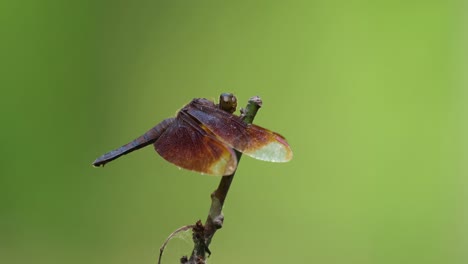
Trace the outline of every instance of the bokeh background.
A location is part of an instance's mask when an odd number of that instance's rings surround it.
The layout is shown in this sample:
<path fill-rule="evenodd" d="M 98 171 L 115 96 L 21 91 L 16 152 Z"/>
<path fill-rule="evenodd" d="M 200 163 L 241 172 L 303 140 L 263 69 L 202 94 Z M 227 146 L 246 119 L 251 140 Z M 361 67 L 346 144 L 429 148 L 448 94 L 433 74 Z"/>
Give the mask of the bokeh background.
<path fill-rule="evenodd" d="M 98 156 L 135 138 L 197 97 L 216 99 L 221 92 L 234 92 L 243 106 L 251 96 L 259 95 L 265 103 L 254 122 L 285 135 L 294 151 L 294 159 L 286 164 L 267 163 L 243 157 L 225 205 L 225 226 L 213 237 L 211 263 L 468 263 L 467 159 L 468 155 L 467 90 L 467 4 L 462 1 L 331 1 L 275 2 L 240 1 L 232 2 L 178 1 L 45 1 L 1 1 L 0 6 L 1 123 L 0 174 L 0 263 L 156 263 L 159 247 L 167 236 L 178 227 L 206 218 L 210 202 L 209 195 L 217 186 L 219 179 L 178 169 L 161 158 L 149 147 L 122 158 L 101 169 L 91 167 L 91 162 Z M 164 263 L 178 263 L 178 256 L 191 253 L 187 238 L 171 248 Z"/>

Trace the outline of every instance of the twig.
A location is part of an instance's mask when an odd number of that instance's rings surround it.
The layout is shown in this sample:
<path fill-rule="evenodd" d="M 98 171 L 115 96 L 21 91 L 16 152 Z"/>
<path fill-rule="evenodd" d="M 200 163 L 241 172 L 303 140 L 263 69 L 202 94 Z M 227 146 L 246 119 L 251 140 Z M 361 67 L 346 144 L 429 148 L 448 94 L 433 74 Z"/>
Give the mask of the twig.
<path fill-rule="evenodd" d="M 195 225 L 187 225 L 182 227 L 181 227 L 176 230 L 168 236 L 168 237 L 163 244 L 160 249 L 160 256 L 159 254 L 158 264 L 162 263 L 161 262 L 161 259 L 166 246 L 171 239 L 176 235 L 181 232 L 182 232 L 186 231 L 195 227 Z"/>
<path fill-rule="evenodd" d="M 223 226 L 224 217 L 222 213 L 222 209 L 231 184 L 235 174 L 235 171 L 233 174 L 222 177 L 218 187 L 211 195 L 212 202 L 207 219 L 204 226 L 199 219 L 195 225 L 190 225 L 184 226 L 176 230 L 171 234 L 169 236 L 161 247 L 158 264 L 160 264 L 163 253 L 168 242 L 176 235 L 181 232 L 192 229 L 193 233 L 194 248 L 189 260 L 186 255 L 180 258 L 180 263 L 185 264 L 206 264 L 206 253 L 211 254 L 210 250 L 208 248 L 215 233 L 219 229 Z M 256 96 L 249 99 L 248 103 L 245 109 L 241 109 L 241 119 L 247 124 L 251 124 L 253 121 L 259 109 L 262 105 L 261 99 L 257 96 Z M 237 104 L 236 99 L 232 94 L 222 94 L 220 97 L 220 104 L 217 106 L 226 112 L 233 113 Z M 241 152 L 235 151 L 238 164 L 242 156 Z"/>
<path fill-rule="evenodd" d="M 227 194 L 229 190 L 235 174 L 235 171 L 232 175 L 224 176 L 222 178 L 217 189 L 211 194 L 211 199 L 212 201 L 208 216 L 204 226 L 201 231 L 202 232 L 194 230 L 194 239 L 195 245 L 189 260 L 185 259 L 181 259 L 181 263 L 196 264 L 205 263 L 205 257 L 206 253 L 210 254 L 209 249 L 208 248 L 216 231 L 222 227 L 224 219 L 222 212 L 222 210 Z M 252 123 L 262 103 L 261 99 L 257 96 L 256 96 L 249 99 L 248 103 L 245 109 L 241 109 L 241 117 L 245 123 L 250 124 Z M 237 159 L 238 163 L 239 163 L 242 153 L 236 151 Z M 228 111 L 231 109 L 222 109 Z"/>

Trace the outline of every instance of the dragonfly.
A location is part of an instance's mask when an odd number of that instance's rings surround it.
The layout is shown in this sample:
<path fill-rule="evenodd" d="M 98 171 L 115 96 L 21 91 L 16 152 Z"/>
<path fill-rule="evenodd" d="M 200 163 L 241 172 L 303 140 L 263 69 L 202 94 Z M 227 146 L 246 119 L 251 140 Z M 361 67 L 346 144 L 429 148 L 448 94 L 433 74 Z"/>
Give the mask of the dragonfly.
<path fill-rule="evenodd" d="M 167 161 L 181 168 L 204 174 L 218 176 L 232 175 L 237 167 L 238 161 L 235 150 L 256 159 L 271 162 L 286 162 L 291 160 L 293 155 L 291 148 L 285 138 L 277 133 L 253 124 L 246 124 L 241 117 L 234 114 L 237 106 L 237 99 L 232 93 L 223 93 L 220 97 L 219 105 L 205 98 L 195 98 L 176 113 L 176 117 L 167 118 L 139 137 L 129 143 L 107 153 L 96 159 L 92 164 L 96 167 L 102 166 L 122 156 L 149 145 L 153 144 L 155 151 Z"/>

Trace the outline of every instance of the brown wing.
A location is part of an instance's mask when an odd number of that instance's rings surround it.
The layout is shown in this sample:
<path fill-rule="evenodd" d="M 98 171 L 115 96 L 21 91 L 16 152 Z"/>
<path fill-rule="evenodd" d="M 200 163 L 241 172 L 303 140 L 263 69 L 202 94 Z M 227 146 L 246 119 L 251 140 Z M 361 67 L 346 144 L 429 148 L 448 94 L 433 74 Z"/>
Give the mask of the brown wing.
<path fill-rule="evenodd" d="M 292 152 L 286 140 L 283 136 L 259 126 L 245 124 L 240 117 L 225 112 L 217 108 L 197 107 L 196 102 L 191 103 L 195 103 L 194 107 L 186 108 L 187 113 L 209 129 L 214 134 L 223 142 L 235 149 L 247 155 L 260 160 L 275 162 L 286 162 L 292 159 Z"/>
<path fill-rule="evenodd" d="M 215 136 L 198 124 L 184 113 L 180 112 L 175 121 L 159 138 L 154 144 L 155 150 L 166 160 L 182 168 L 206 174 L 219 176 L 232 174 L 235 170 L 237 166 L 237 160 L 233 150 L 218 140 Z"/>

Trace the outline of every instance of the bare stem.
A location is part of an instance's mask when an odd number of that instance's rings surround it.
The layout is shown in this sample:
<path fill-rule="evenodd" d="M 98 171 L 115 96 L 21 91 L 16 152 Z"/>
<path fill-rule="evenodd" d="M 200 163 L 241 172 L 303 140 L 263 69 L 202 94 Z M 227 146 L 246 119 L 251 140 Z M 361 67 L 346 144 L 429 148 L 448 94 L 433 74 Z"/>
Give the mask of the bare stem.
<path fill-rule="evenodd" d="M 203 228 L 194 229 L 194 234 L 193 238 L 195 243 L 190 259 L 182 259 L 180 262 L 190 264 L 196 264 L 205 263 L 205 259 L 206 253 L 211 254 L 208 248 L 216 231 L 222 227 L 224 219 L 222 212 L 223 206 L 235 174 L 235 171 L 233 174 L 222 177 L 218 187 L 211 195 L 212 202 L 207 219 Z M 252 123 L 262 103 L 261 99 L 257 96 L 256 96 L 249 99 L 248 103 L 245 109 L 241 109 L 241 117 L 245 123 L 250 124 Z M 237 159 L 239 164 L 242 154 L 242 153 L 236 151 Z"/>

